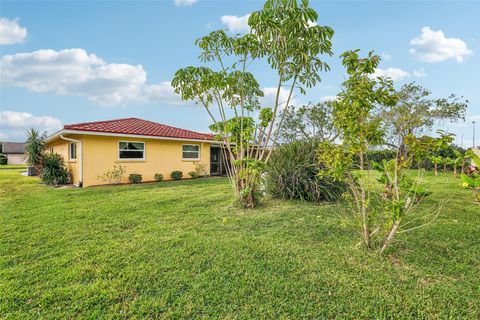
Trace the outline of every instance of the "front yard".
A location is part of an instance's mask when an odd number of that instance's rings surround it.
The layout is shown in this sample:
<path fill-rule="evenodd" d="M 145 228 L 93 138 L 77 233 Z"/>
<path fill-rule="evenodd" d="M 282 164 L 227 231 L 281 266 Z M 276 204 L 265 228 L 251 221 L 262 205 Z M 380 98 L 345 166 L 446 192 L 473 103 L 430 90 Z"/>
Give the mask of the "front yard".
<path fill-rule="evenodd" d="M 425 203 L 430 205 L 446 195 L 450 200 L 437 222 L 416 232 L 401 235 L 385 259 L 356 246 L 360 238 L 345 222 L 342 205 L 332 204 L 318 206 L 302 202 L 269 200 L 260 208 L 248 212 L 232 206 L 231 190 L 225 178 L 125 186 L 78 189 L 55 189 L 39 184 L 37 178 L 21 177 L 18 170 L 0 170 L 0 316 L 8 319 L 123 318 L 206 318 L 233 319 L 316 318 L 479 318 L 480 311 L 480 207 L 473 203 L 470 192 L 459 187 L 461 181 L 446 174 L 436 177 L 429 174 L 427 180 L 435 192 Z"/>

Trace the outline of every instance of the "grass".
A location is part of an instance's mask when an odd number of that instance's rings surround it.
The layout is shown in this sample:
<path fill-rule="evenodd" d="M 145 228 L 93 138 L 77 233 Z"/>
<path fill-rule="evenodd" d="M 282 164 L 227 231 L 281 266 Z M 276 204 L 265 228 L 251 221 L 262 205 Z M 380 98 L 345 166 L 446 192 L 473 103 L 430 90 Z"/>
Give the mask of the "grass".
<path fill-rule="evenodd" d="M 470 192 L 459 187 L 460 182 L 449 174 L 427 175 L 426 180 L 436 192 L 426 202 L 427 207 L 446 195 L 450 201 L 439 219 L 433 224 L 416 232 L 401 235 L 387 257 L 382 258 L 357 246 L 359 237 L 342 222 L 341 205 L 332 204 L 317 206 L 309 203 L 268 200 L 259 208 L 248 212 L 233 206 L 229 185 L 225 179 L 194 180 L 165 183 L 80 189 L 53 189 L 40 184 L 35 178 L 20 176 L 18 170 L 2 170 L 0 175 L 0 317 L 8 319 L 123 318 L 209 319 L 378 318 L 477 319 L 480 315 L 480 207 L 473 202 Z"/>
<path fill-rule="evenodd" d="M 25 170 L 27 169 L 27 165 L 23 164 L 14 165 L 12 164 L 4 164 L 6 165 L 0 164 L 0 170 L 3 169 L 25 169 Z"/>

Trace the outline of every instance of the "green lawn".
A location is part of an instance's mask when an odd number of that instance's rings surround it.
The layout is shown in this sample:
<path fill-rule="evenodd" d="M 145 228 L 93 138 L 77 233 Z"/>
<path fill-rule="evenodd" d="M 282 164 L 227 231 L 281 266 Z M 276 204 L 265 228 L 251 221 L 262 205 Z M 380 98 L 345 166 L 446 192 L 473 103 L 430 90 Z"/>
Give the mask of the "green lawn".
<path fill-rule="evenodd" d="M 360 238 L 343 222 L 342 206 L 333 204 L 318 206 L 306 203 L 268 200 L 258 209 L 245 211 L 233 206 L 229 185 L 225 179 L 214 179 L 125 186 L 78 189 L 54 189 L 39 184 L 36 178 L 19 176 L 20 170 L 1 170 L 0 178 L 0 318 L 15 319 L 131 318 L 216 319 L 340 318 L 451 319 L 478 319 L 480 312 L 480 206 L 473 203 L 470 192 L 459 187 L 460 181 L 450 175 L 428 176 L 427 180 L 437 191 L 424 205 L 430 205 L 446 195 L 450 200 L 438 222 L 418 231 L 401 235 L 385 259 L 356 246 Z"/>
<path fill-rule="evenodd" d="M 14 165 L 11 164 L 5 165 L 0 164 L 0 170 L 3 169 L 25 169 L 25 170 L 27 169 L 27 165 L 24 164 Z"/>

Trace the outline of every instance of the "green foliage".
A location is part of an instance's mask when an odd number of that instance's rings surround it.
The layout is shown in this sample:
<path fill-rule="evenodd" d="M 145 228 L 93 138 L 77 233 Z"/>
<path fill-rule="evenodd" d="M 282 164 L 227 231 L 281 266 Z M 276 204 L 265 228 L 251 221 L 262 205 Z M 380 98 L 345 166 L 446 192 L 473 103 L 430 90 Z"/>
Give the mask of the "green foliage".
<path fill-rule="evenodd" d="M 114 184 L 121 183 L 123 180 L 124 176 L 126 172 L 126 167 L 121 165 L 116 165 L 115 163 L 112 170 L 108 170 L 104 173 L 103 174 L 98 176 L 97 179 L 101 180 L 110 184 Z"/>
<path fill-rule="evenodd" d="M 128 178 L 129 182 L 135 184 L 141 183 L 142 181 L 142 175 L 140 174 L 130 174 Z"/>
<path fill-rule="evenodd" d="M 296 108 L 292 106 L 284 109 L 285 115 L 284 126 L 280 130 L 280 134 L 283 139 L 287 141 L 292 141 L 306 139 L 313 139 L 334 141 L 338 134 L 333 123 L 333 101 L 327 101 L 314 104 L 309 104 Z"/>
<path fill-rule="evenodd" d="M 5 154 L 1 154 L 0 152 L 0 165 L 6 165 L 8 163 L 8 159 L 6 155 Z"/>
<path fill-rule="evenodd" d="M 394 105 L 387 109 L 383 110 L 382 117 L 384 117 L 387 130 L 391 141 L 398 146 L 403 157 L 408 151 L 406 140 L 410 135 L 418 136 L 430 130 L 437 121 L 446 119 L 451 121 L 464 120 L 468 104 L 468 100 L 464 100 L 452 94 L 447 98 L 433 99 L 430 91 L 414 83 L 410 83 L 402 86 L 398 93 L 398 102 Z"/>
<path fill-rule="evenodd" d="M 34 166 L 39 171 L 43 164 L 43 160 L 45 149 L 45 144 L 44 140 L 46 135 L 45 133 L 42 134 L 36 129 L 31 128 L 30 130 L 27 130 L 27 136 L 28 136 L 25 147 L 25 153 L 26 161 L 29 166 Z"/>
<path fill-rule="evenodd" d="M 474 197 L 476 201 L 480 202 L 480 176 L 478 173 L 474 173 L 470 176 L 466 174 L 462 173 L 461 176 L 462 181 L 462 185 L 464 188 L 468 188 L 472 190 Z"/>
<path fill-rule="evenodd" d="M 199 162 L 195 161 L 197 162 L 194 162 L 195 168 L 196 174 L 197 172 L 198 177 L 202 177 L 204 178 L 208 177 L 208 173 L 207 166 L 205 163 Z"/>
<path fill-rule="evenodd" d="M 197 179 L 199 177 L 199 173 L 198 175 L 197 171 L 191 171 L 187 173 L 189 174 L 188 175 L 193 179 Z"/>
<path fill-rule="evenodd" d="M 274 198 L 289 199 L 299 199 L 307 201 L 319 202 L 324 201 L 337 201 L 346 190 L 345 184 L 339 181 L 335 181 L 333 177 L 327 176 L 319 176 L 322 165 L 318 163 L 316 154 L 319 142 L 315 140 L 306 140 L 302 141 L 295 141 L 281 146 L 273 153 L 267 168 L 267 190 Z"/>
<path fill-rule="evenodd" d="M 250 34 L 229 36 L 224 30 L 217 30 L 197 40 L 196 44 L 201 50 L 200 61 L 211 65 L 198 67 L 190 66 L 177 71 L 172 81 L 175 92 L 185 100 L 193 100 L 204 107 L 212 120 L 211 130 L 215 132 L 217 139 L 224 142 L 226 158 L 233 160 L 234 165 L 226 169 L 237 199 L 241 202 L 248 201 L 246 207 L 253 207 L 261 186 L 256 184 L 261 182 L 259 169 L 267 163 L 278 140 L 279 130 L 283 126 L 285 115 L 278 117 L 283 105 L 288 107 L 295 91 L 305 94 L 306 88 L 311 88 L 320 81 L 320 71 L 329 70 L 329 66 L 319 57 L 324 54 L 332 56 L 332 42 L 333 31 L 330 27 L 317 25 L 317 13 L 308 6 L 308 1 L 288 0 L 268 0 L 260 11 L 253 12 L 250 16 L 248 23 L 251 29 Z M 259 98 L 264 94 L 254 75 L 247 68 L 255 62 L 266 63 L 278 74 L 274 105 L 261 106 Z M 279 101 L 282 90 L 287 90 L 288 94 L 286 101 Z"/>
<path fill-rule="evenodd" d="M 70 172 L 63 164 L 63 158 L 59 154 L 55 153 L 45 153 L 43 156 L 43 166 L 40 173 L 40 178 L 42 182 L 48 185 L 52 185 L 56 186 L 60 185 L 69 184 L 71 180 Z"/>
<path fill-rule="evenodd" d="M 171 178 L 174 180 L 178 180 L 182 179 L 183 175 L 182 171 L 173 171 L 171 174 Z"/>
<path fill-rule="evenodd" d="M 159 182 L 163 181 L 164 177 L 163 174 L 158 173 L 157 172 L 154 176 L 155 181 Z"/>

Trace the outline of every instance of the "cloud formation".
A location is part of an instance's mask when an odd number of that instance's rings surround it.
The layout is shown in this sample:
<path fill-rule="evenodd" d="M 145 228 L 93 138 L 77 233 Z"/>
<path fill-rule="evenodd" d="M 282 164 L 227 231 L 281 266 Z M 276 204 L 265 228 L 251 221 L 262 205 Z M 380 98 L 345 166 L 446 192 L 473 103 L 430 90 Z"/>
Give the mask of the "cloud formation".
<path fill-rule="evenodd" d="M 381 77 L 389 78 L 394 81 L 399 81 L 410 77 L 411 75 L 410 73 L 401 69 L 397 68 L 389 68 L 385 69 L 377 68 L 373 74 L 371 76 L 372 78 Z"/>
<path fill-rule="evenodd" d="M 84 96 L 95 103 L 101 105 L 123 105 L 129 102 L 159 101 L 172 104 L 181 103 L 180 97 L 175 94 L 169 82 L 163 82 L 152 85 L 147 83 L 147 74 L 142 65 L 136 65 L 108 63 L 93 54 L 88 53 L 82 49 L 66 49 L 61 51 L 49 50 L 40 50 L 28 53 L 21 53 L 3 56 L 0 61 L 0 82 L 4 85 L 26 88 L 31 91 L 39 93 L 51 93 L 62 95 Z"/>
<path fill-rule="evenodd" d="M 199 0 L 174 0 L 174 4 L 179 7 L 190 6 L 196 3 Z"/>
<path fill-rule="evenodd" d="M 35 116 L 26 112 L 2 111 L 0 114 L 0 140 L 7 141 L 26 141 L 26 135 L 25 131 L 31 128 L 37 129 L 41 132 L 45 131 L 50 134 L 61 128 L 62 125 L 59 119 L 49 116 Z"/>
<path fill-rule="evenodd" d="M 411 40 L 410 44 L 414 47 L 410 49 L 410 53 L 416 56 L 419 60 L 431 63 L 443 61 L 449 59 L 454 59 L 458 62 L 462 62 L 467 57 L 473 53 L 464 41 L 458 38 L 447 38 L 441 30 L 435 31 L 428 27 L 422 27 L 422 34 L 419 36 Z"/>
<path fill-rule="evenodd" d="M 221 21 L 227 28 L 230 32 L 235 33 L 246 33 L 250 31 L 250 28 L 248 24 L 248 20 L 251 14 L 247 14 L 243 16 L 229 15 L 225 15 L 221 17 Z"/>
<path fill-rule="evenodd" d="M 26 28 L 20 26 L 17 19 L 11 20 L 1 17 L 0 18 L 0 45 L 9 45 L 19 43 L 24 43 L 27 38 L 28 33 Z"/>

